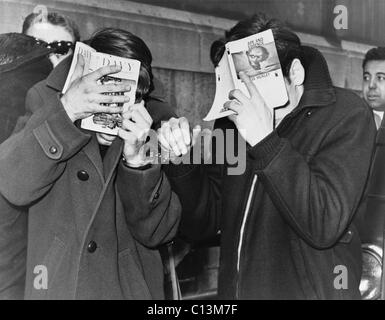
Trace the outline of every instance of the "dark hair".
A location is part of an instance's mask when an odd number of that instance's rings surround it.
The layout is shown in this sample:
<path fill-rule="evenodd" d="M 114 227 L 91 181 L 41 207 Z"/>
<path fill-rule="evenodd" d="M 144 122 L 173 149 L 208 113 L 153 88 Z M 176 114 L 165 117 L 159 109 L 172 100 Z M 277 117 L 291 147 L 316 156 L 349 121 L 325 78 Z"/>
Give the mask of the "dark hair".
<path fill-rule="evenodd" d="M 281 22 L 278 20 L 270 18 L 262 13 L 258 13 L 245 20 L 240 21 L 231 29 L 225 32 L 225 37 L 215 41 L 211 47 L 210 56 L 214 66 L 217 66 L 223 55 L 225 48 L 225 44 L 228 42 L 240 39 L 266 30 L 271 29 L 274 37 L 278 55 L 282 68 L 284 76 L 288 76 L 292 61 L 296 58 L 302 60 L 303 56 L 301 42 L 298 36 L 289 29 Z"/>
<path fill-rule="evenodd" d="M 153 77 L 151 65 L 152 61 L 152 56 L 149 49 L 143 40 L 129 32 L 121 29 L 109 28 L 105 28 L 95 33 L 87 42 L 91 47 L 100 52 L 132 59 L 139 60 L 141 63 L 137 88 L 136 95 L 136 100 L 138 101 L 147 97 L 149 93 L 153 90 Z"/>
<path fill-rule="evenodd" d="M 75 42 L 80 40 L 79 30 L 75 22 L 69 18 L 56 12 L 50 12 L 45 16 L 39 13 L 32 13 L 28 15 L 25 19 L 23 23 L 22 29 L 22 33 L 26 34 L 29 28 L 33 25 L 37 23 L 47 22 L 53 25 L 58 26 L 64 27 L 73 37 Z"/>
<path fill-rule="evenodd" d="M 377 60 L 385 60 L 385 47 L 377 47 L 369 50 L 366 54 L 363 61 L 362 66 L 363 70 L 365 67 L 367 62 Z"/>

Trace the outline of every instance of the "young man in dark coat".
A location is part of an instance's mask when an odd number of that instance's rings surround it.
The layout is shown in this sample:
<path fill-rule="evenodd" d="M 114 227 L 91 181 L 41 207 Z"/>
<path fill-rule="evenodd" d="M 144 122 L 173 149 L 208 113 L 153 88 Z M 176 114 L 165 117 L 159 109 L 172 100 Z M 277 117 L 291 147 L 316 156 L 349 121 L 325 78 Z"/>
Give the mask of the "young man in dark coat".
<path fill-rule="evenodd" d="M 32 88 L 27 99 L 27 107 L 30 116 L 23 129 L 11 137 L 0 146 L 0 192 L 10 203 L 28 207 L 28 248 L 25 299 L 163 299 L 163 269 L 157 246 L 172 240 L 178 227 L 180 216 L 180 204 L 159 165 L 148 165 L 139 151 L 144 144 L 149 128 L 158 126 L 162 119 L 166 120 L 173 114 L 164 102 L 157 98 L 151 98 L 152 79 L 150 51 L 142 40 L 128 32 L 116 29 L 106 29 L 94 35 L 89 44 L 97 50 L 140 60 L 141 66 L 136 95 L 138 101 L 129 108 L 116 106 L 104 106 L 100 103 L 128 103 L 126 95 L 104 95 L 103 92 L 122 92 L 130 90 L 128 83 L 98 85 L 97 80 L 105 75 L 118 72 L 120 67 L 110 66 L 99 69 L 88 75 L 82 76 L 82 58 L 78 61 L 71 86 L 62 96 L 61 92 L 70 66 L 68 59 L 60 63 L 46 80 Z M 119 138 L 98 135 L 81 129 L 74 123 L 95 112 L 122 112 L 124 120 L 119 132 Z"/>
<path fill-rule="evenodd" d="M 250 78 L 242 73 L 241 77 L 248 89 L 250 98 L 238 90 L 231 91 L 225 107 L 234 111 L 234 115 L 215 121 L 215 128 L 222 130 L 236 129 L 247 143 L 245 155 L 246 169 L 242 175 L 228 175 L 229 164 L 174 166 L 172 182 L 173 189 L 179 195 L 183 210 L 181 233 L 193 240 L 221 232 L 221 250 L 218 285 L 219 298 L 228 299 L 360 299 L 359 284 L 361 272 L 361 260 L 360 241 L 353 220 L 356 210 L 360 203 L 369 169 L 375 133 L 374 121 L 370 111 L 360 98 L 350 91 L 333 86 L 325 59 L 318 50 L 301 45 L 299 38 L 280 23 L 261 14 L 240 22 L 226 33 L 226 37 L 212 47 L 212 60 L 216 66 L 223 56 L 225 42 L 242 38 L 272 28 L 285 79 L 289 100 L 285 107 L 273 111 L 267 107 Z M 177 156 L 189 151 L 191 141 L 188 121 L 184 118 L 178 118 L 164 124 L 159 132 L 165 148 L 172 150 Z"/>
<path fill-rule="evenodd" d="M 44 46 L 37 43 L 34 38 L 26 35 L 15 33 L 0 34 L 0 143 L 7 139 L 14 130 L 18 117 L 25 114 L 25 100 L 28 90 L 38 82 L 46 78 L 52 69 L 48 56 L 52 52 Z M 24 295 L 25 279 L 25 269 L 27 250 L 27 217 L 25 208 L 12 205 L 0 194 L 0 300 L 7 299 L 22 299 Z"/>

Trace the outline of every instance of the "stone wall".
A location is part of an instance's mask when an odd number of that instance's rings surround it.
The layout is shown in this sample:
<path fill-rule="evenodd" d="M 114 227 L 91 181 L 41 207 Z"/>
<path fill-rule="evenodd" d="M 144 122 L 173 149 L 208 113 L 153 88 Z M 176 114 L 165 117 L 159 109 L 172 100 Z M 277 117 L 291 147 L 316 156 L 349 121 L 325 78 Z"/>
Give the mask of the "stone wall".
<path fill-rule="evenodd" d="M 105 27 L 120 27 L 131 31 L 144 39 L 152 51 L 154 58 L 155 73 L 164 83 L 169 101 L 180 115 L 185 115 L 195 123 L 201 123 L 201 119 L 210 107 L 215 90 L 212 64 L 209 59 L 209 51 L 210 45 L 214 40 L 223 35 L 223 31 L 233 26 L 237 21 L 134 2 L 121 0 L 58 0 L 54 1 L 42 0 L 0 0 L 0 32 L 20 31 L 23 19 L 28 14 L 39 4 L 44 5 L 50 10 L 58 11 L 71 17 L 78 23 L 83 38 L 89 37 L 95 30 Z M 337 47 L 332 45 L 323 37 L 303 33 L 299 33 L 303 42 L 317 47 L 324 53 L 329 64 L 332 76 L 336 85 L 359 90 L 361 85 L 361 59 L 368 46 L 362 44 L 343 41 Z"/>

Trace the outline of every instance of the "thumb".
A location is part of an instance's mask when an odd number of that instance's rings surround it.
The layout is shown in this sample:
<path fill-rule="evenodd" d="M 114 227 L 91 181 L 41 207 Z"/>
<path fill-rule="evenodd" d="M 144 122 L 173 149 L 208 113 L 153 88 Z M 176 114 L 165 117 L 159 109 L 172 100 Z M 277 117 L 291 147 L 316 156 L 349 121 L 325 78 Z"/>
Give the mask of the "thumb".
<path fill-rule="evenodd" d="M 77 57 L 77 62 L 75 68 L 75 69 L 71 78 L 71 82 L 72 82 L 79 78 L 83 76 L 84 68 L 85 64 L 84 57 L 80 54 L 78 54 Z"/>

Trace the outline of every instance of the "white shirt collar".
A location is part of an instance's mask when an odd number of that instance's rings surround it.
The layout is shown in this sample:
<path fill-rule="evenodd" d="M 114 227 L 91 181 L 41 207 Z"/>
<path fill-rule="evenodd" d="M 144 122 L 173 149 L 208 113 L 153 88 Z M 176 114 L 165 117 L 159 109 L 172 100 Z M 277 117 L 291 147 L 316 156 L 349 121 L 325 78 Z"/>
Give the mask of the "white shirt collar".
<path fill-rule="evenodd" d="M 381 111 L 373 110 L 374 113 L 378 115 L 381 119 L 382 122 L 382 120 L 384 115 L 384 111 Z"/>
<path fill-rule="evenodd" d="M 373 112 L 376 119 L 376 116 L 380 118 L 380 122 L 378 123 L 377 121 L 379 120 L 376 120 L 376 126 L 378 130 L 380 126 L 384 115 L 384 111 L 381 111 L 373 110 Z"/>

